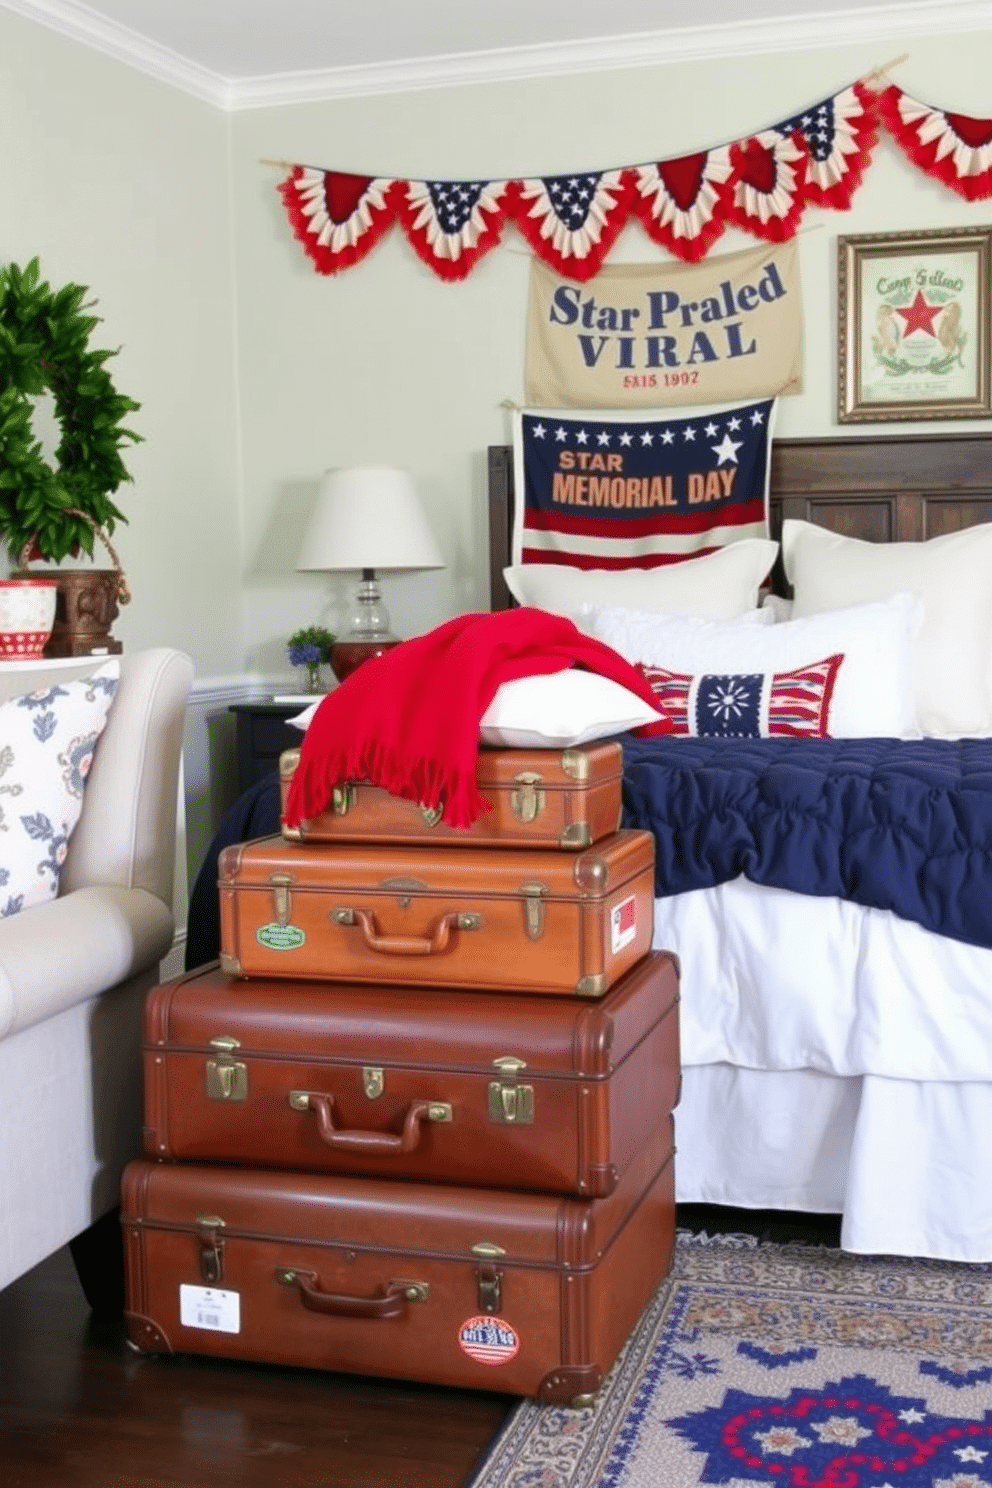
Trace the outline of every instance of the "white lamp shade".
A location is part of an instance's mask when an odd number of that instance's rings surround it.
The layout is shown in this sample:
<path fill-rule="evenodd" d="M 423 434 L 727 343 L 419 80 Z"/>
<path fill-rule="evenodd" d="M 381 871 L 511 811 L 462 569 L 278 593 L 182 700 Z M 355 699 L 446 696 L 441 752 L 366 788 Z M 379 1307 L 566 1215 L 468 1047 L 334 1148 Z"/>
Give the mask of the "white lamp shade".
<path fill-rule="evenodd" d="M 402 570 L 441 568 L 445 566 L 420 504 L 410 473 L 400 468 L 368 466 L 327 470 L 321 480 L 315 507 L 303 541 L 297 568 L 303 571 Z"/>

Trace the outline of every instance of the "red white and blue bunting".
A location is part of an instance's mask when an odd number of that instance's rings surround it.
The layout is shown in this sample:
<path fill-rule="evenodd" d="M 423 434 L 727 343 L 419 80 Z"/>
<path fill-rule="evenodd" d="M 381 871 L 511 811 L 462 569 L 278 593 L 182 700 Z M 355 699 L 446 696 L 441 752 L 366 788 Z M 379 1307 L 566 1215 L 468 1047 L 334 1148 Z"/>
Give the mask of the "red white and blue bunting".
<path fill-rule="evenodd" d="M 928 175 L 941 181 L 968 201 L 983 200 L 992 197 L 992 119 L 980 119 L 948 111 L 942 111 L 912 98 L 892 85 L 879 96 L 880 118 L 911 161 Z"/>
<path fill-rule="evenodd" d="M 743 139 L 674 159 L 556 176 L 494 181 L 409 180 L 293 165 L 279 188 L 293 231 L 319 273 L 331 275 L 359 262 L 397 224 L 421 260 L 445 281 L 463 280 L 486 253 L 499 244 L 510 221 L 540 259 L 564 276 L 583 282 L 598 274 L 617 238 L 631 220 L 638 219 L 651 239 L 685 262 L 699 262 L 730 224 L 759 239 L 780 243 L 796 235 L 808 205 L 844 211 L 860 186 L 884 126 L 913 164 L 969 201 L 992 199 L 992 121 L 941 110 L 914 99 L 893 85 L 877 91 L 860 80 L 798 114 Z"/>

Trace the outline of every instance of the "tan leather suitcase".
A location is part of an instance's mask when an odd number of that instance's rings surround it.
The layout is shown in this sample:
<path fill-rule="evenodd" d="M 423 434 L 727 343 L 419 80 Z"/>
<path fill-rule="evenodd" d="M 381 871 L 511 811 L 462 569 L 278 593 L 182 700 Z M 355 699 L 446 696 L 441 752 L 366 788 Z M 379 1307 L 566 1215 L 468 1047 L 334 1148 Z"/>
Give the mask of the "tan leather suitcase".
<path fill-rule="evenodd" d="M 145 1007 L 145 1152 L 154 1157 L 281 1167 L 604 1196 L 678 1101 L 680 1079 L 677 966 L 671 954 L 653 950 L 600 1000 L 490 993 L 482 1010 L 478 993 L 438 989 L 413 1000 L 402 987 L 349 984 L 327 990 L 311 982 L 235 981 L 209 966 L 153 988 Z"/>
<path fill-rule="evenodd" d="M 431 810 L 362 781 L 344 782 L 334 790 L 332 809 L 293 828 L 281 827 L 287 840 L 354 842 L 362 841 L 481 846 L 525 846 L 579 850 L 618 830 L 622 806 L 622 746 L 611 740 L 563 750 L 479 748 L 478 787 L 490 807 L 469 827 L 455 828 L 440 820 L 440 811 Z M 280 758 L 280 784 L 283 809 L 301 751 L 286 750 Z"/>
<path fill-rule="evenodd" d="M 500 849 L 287 843 L 278 835 L 226 847 L 218 857 L 221 968 L 234 976 L 395 983 L 413 987 L 454 987 L 599 997 L 652 947 L 654 839 L 647 831 L 621 830 L 582 852 Z"/>
<path fill-rule="evenodd" d="M 125 1171 L 122 1188 L 128 1330 L 133 1344 L 145 1352 L 200 1354 L 492 1390 L 578 1405 L 594 1394 L 671 1262 L 676 1222 L 670 1118 L 662 1130 L 639 1152 L 611 1196 L 599 1199 L 250 1168 L 134 1160 Z"/>

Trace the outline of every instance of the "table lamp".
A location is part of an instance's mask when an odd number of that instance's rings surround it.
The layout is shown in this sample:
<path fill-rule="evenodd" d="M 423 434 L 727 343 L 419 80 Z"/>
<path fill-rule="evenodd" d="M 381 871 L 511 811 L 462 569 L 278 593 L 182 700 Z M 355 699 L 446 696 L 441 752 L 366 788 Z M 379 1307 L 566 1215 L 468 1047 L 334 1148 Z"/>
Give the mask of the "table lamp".
<path fill-rule="evenodd" d="M 391 633 L 389 616 L 382 602 L 376 571 L 424 570 L 445 567 L 423 512 L 410 473 L 401 468 L 364 466 L 329 469 L 321 478 L 316 502 L 303 542 L 297 567 L 298 571 L 360 571 L 361 578 L 349 618 L 350 629 L 337 639 L 330 652 L 330 665 L 340 682 L 364 661 L 399 644 L 399 638 Z"/>

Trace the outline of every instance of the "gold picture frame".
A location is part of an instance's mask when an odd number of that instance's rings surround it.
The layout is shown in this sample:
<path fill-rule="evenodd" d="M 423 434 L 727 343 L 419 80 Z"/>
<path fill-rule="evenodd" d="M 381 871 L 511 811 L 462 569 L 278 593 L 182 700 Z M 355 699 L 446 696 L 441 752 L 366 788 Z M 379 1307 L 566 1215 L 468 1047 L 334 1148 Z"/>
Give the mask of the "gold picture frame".
<path fill-rule="evenodd" d="M 990 274 L 992 270 L 992 226 L 959 229 L 865 234 L 838 238 L 838 423 L 988 417 L 992 412 L 990 377 Z"/>

